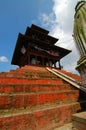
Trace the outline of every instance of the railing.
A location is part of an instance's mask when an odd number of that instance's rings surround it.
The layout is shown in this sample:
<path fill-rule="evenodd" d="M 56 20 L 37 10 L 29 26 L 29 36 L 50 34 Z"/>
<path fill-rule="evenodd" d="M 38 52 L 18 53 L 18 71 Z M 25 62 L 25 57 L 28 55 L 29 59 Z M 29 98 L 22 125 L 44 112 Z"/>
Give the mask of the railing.
<path fill-rule="evenodd" d="M 86 92 L 86 88 L 79 82 L 69 76 L 62 73 L 57 70 L 47 67 L 46 68 L 46 69 L 60 78 L 69 83 L 75 87 L 85 92 Z"/>

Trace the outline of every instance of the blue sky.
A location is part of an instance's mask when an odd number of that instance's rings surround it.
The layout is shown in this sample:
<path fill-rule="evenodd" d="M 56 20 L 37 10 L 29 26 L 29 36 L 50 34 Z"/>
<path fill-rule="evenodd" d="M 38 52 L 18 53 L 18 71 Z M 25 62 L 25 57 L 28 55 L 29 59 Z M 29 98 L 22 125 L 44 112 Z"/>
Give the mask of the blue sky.
<path fill-rule="evenodd" d="M 78 0 L 68 0 L 64 0 L 60 1 L 56 0 L 13 0 L 15 1 L 9 0 L 0 0 L 0 72 L 5 71 L 9 71 L 10 69 L 14 69 L 17 67 L 12 65 L 11 66 L 11 61 L 13 53 L 15 47 L 18 34 L 20 32 L 24 34 L 27 26 L 31 26 L 32 23 L 44 28 L 50 31 L 50 35 L 54 36 L 60 39 L 59 44 L 62 47 L 72 50 L 76 54 L 76 58 L 77 60 L 78 54 L 75 49 L 72 36 L 73 19 L 74 11 L 75 6 Z M 76 60 L 74 60 L 74 62 L 70 62 L 72 61 L 73 53 L 68 55 L 71 55 L 65 58 L 62 62 L 64 69 L 67 69 L 75 73 Z M 72 68 L 70 70 L 70 64 L 68 67 L 68 63 L 71 64 Z M 68 14 L 69 16 L 70 14 L 70 20 L 69 18 Z M 69 43 L 70 41 L 70 45 Z"/>
<path fill-rule="evenodd" d="M 41 24 L 39 18 L 40 14 L 43 13 L 47 13 L 47 14 L 51 12 L 52 4 L 53 4 L 52 0 L 48 0 L 48 4 L 46 0 L 13 0 L 15 1 L 9 0 L 0 0 L 0 58 L 1 56 L 0 65 L 0 71 L 7 71 L 11 69 L 16 67 L 10 65 L 12 57 L 16 42 L 17 38 L 19 32 L 24 33 L 27 26 L 31 26 L 32 23 L 37 24 L 35 25 L 41 26 Z"/>

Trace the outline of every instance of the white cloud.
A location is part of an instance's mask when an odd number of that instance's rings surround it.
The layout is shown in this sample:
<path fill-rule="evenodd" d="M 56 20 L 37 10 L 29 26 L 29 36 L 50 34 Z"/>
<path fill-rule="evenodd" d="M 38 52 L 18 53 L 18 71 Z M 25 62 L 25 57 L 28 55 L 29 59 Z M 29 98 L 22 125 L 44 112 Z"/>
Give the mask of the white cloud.
<path fill-rule="evenodd" d="M 50 27 L 50 35 L 51 35 L 60 39 L 59 40 L 56 44 L 57 45 L 65 48 L 68 49 L 72 50 L 72 53 L 67 56 L 61 60 L 64 67 L 64 69 L 69 71 L 74 72 L 76 73 L 75 68 L 77 64 L 77 60 L 79 59 L 79 55 L 75 44 L 72 36 L 73 32 L 73 25 L 74 19 L 75 7 L 78 1 L 79 0 L 59 0 L 61 1 L 57 0 L 53 0 L 54 4 L 52 8 L 52 13 L 47 15 L 48 14 L 41 14 L 40 20 L 42 21 L 42 25 L 46 27 L 47 26 L 49 25 Z"/>
<path fill-rule="evenodd" d="M 40 22 L 41 20 L 42 25 L 46 27 L 47 26 L 54 25 L 55 23 L 54 19 L 55 21 L 55 19 L 53 11 L 52 13 L 51 13 L 48 15 L 44 13 L 40 13 L 39 18 Z"/>
<path fill-rule="evenodd" d="M 0 57 L 0 62 L 8 62 L 8 61 L 7 57 L 3 56 Z"/>

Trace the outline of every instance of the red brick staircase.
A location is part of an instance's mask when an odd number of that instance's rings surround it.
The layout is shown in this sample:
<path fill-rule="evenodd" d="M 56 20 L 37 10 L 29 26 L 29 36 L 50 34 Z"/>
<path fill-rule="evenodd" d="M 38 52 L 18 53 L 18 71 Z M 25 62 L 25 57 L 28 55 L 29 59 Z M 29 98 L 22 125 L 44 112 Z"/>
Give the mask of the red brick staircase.
<path fill-rule="evenodd" d="M 9 71 L 11 72 L 4 72 L 0 73 L 0 130 L 53 130 L 58 127 L 67 123 L 71 122 L 72 113 L 73 114 L 86 109 L 86 96 L 83 92 L 72 85 L 63 80 L 47 70 L 45 67 L 27 66 L 13 70 Z M 75 75 L 71 74 L 71 76 L 79 81 L 81 81 L 80 77 Z M 64 71 L 58 70 L 64 73 L 69 76 L 69 73 Z"/>

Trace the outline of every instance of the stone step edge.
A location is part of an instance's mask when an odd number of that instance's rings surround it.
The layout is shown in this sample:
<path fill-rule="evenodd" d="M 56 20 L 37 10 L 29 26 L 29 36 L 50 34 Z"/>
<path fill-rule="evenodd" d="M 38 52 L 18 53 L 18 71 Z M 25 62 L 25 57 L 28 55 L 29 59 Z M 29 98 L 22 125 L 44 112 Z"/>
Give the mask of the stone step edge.
<path fill-rule="evenodd" d="M 74 127 L 72 122 L 70 122 L 68 123 L 63 125 L 59 127 L 54 129 L 55 130 L 76 130 Z"/>
<path fill-rule="evenodd" d="M 72 115 L 72 120 L 78 122 L 85 123 L 86 125 L 86 111 L 82 111 L 84 112 L 77 113 Z"/>
<path fill-rule="evenodd" d="M 18 115 L 19 116 L 20 115 L 31 114 L 35 112 L 44 111 L 52 109 L 56 108 L 54 109 L 62 107 L 64 108 L 65 107 L 76 105 L 80 105 L 80 103 L 78 102 L 71 102 L 73 103 L 69 103 L 59 104 L 60 105 L 53 103 L 55 104 L 50 105 L 52 104 L 42 105 L 35 107 L 24 109 L 15 109 L 7 110 L 9 109 L 5 110 L 0 110 L 0 118 L 3 118 L 4 116 L 4 118 L 16 116 Z M 85 102 L 86 103 L 86 102 L 85 100 L 83 103 L 82 101 L 83 104 Z"/>
<path fill-rule="evenodd" d="M 60 79 L 54 75 L 55 76 L 51 75 L 47 75 L 43 74 L 44 75 L 40 74 L 40 75 L 33 73 L 35 74 L 29 75 L 21 74 L 9 75 L 5 76 L 1 76 L 2 78 L 4 77 L 7 78 L 7 77 L 11 78 L 9 77 L 16 78 L 29 79 L 42 79 L 40 78 L 45 79 Z"/>
<path fill-rule="evenodd" d="M 28 86 L 28 85 L 31 86 L 37 85 L 46 86 L 51 86 L 49 85 L 54 86 L 63 86 L 61 85 L 65 86 L 68 85 L 69 87 L 69 84 L 67 83 L 64 84 L 63 81 L 61 84 L 61 82 L 58 84 L 54 83 L 50 84 L 52 83 L 35 83 L 35 80 L 34 83 L 30 84 L 29 82 L 27 83 L 22 83 L 21 82 L 19 83 L 20 82 L 16 83 L 8 82 L 10 83 L 4 82 L 5 83 L 1 82 L 0 85 L 0 86 L 4 85 L 3 86 L 7 85 L 14 86 L 18 85 L 23 86 L 23 85 Z"/>
<path fill-rule="evenodd" d="M 73 92 L 77 92 L 79 90 L 74 90 L 68 89 L 70 90 L 56 90 L 58 91 L 54 90 L 50 91 L 49 90 L 47 91 L 43 91 L 39 92 L 41 91 L 37 92 L 38 91 L 34 92 L 25 92 L 24 90 L 24 92 L 10 93 L 0 93 L 0 96 L 14 96 L 19 95 L 17 96 L 21 95 L 19 96 L 24 95 L 30 95 L 35 94 L 33 95 L 38 94 L 51 94 L 64 93 L 68 93 L 72 91 Z"/>
<path fill-rule="evenodd" d="M 45 79 L 58 79 L 60 78 L 50 75 L 33 75 L 35 74 L 31 75 L 27 75 L 23 74 L 22 75 L 20 74 L 16 74 L 14 75 L 11 74 L 7 75 L 1 75 L 0 78 L 11 78 L 24 79 L 42 79 L 40 78 Z"/>
<path fill-rule="evenodd" d="M 52 79 L 44 78 L 46 79 L 41 78 L 35 79 L 36 78 L 31 79 L 27 78 L 28 79 L 23 78 L 22 80 L 22 78 L 18 78 L 6 77 L 7 78 L 3 77 L 1 78 L 0 76 L 0 83 L 8 82 L 6 83 L 10 82 L 11 84 L 12 82 L 15 83 L 20 82 L 21 83 L 26 83 L 24 82 L 28 83 L 33 81 L 36 82 L 43 82 L 41 83 L 46 82 L 51 82 L 49 83 L 54 82 L 58 82 L 63 83 L 62 79 L 59 78 L 59 79 L 54 78 L 56 79 Z M 15 81 L 16 81 L 17 82 L 15 82 Z"/>

